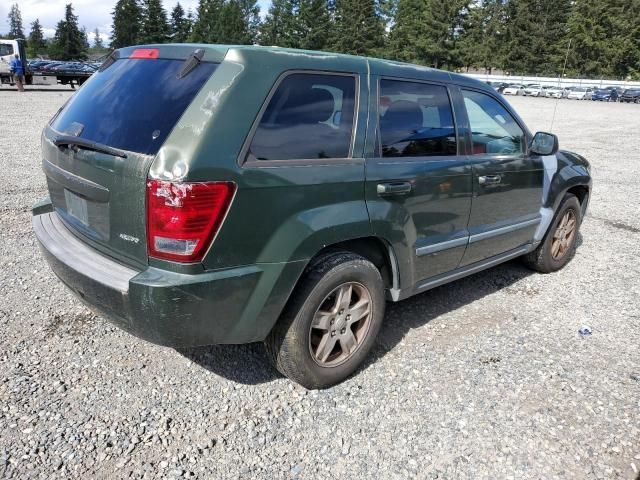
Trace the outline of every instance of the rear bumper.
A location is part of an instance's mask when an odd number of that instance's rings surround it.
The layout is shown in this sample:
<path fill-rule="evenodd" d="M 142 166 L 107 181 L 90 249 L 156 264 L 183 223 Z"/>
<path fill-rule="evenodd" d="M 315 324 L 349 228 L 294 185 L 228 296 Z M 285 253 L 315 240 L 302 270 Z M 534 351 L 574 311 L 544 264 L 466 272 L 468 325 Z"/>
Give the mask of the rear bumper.
<path fill-rule="evenodd" d="M 247 343 L 264 339 L 277 319 L 299 274 L 304 267 L 300 262 L 246 266 L 191 275 L 150 267 L 142 271 L 133 270 L 98 252 L 77 238 L 65 225 L 55 211 L 34 215 L 32 222 L 34 231 L 46 260 L 53 271 L 83 302 L 121 328 L 152 343 L 173 347 L 183 347 L 227 343 Z"/>

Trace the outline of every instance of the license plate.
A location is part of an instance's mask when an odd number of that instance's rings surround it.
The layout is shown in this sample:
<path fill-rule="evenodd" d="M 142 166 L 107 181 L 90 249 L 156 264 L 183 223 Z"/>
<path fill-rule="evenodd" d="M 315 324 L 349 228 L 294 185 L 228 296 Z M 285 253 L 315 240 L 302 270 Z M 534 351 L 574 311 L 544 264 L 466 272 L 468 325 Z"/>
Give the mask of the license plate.
<path fill-rule="evenodd" d="M 87 201 L 84 199 L 67 190 L 64 191 L 65 196 L 66 206 L 67 213 L 69 214 L 86 226 L 88 226 Z"/>

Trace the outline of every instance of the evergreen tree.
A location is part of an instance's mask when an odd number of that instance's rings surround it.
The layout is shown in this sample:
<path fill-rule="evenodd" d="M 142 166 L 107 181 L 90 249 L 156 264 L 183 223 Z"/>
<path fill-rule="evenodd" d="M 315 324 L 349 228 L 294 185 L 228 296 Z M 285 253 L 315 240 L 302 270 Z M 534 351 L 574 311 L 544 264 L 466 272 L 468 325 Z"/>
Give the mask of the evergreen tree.
<path fill-rule="evenodd" d="M 42 27 L 38 18 L 35 21 L 31 23 L 31 31 L 28 39 L 29 51 L 29 57 L 37 56 L 41 54 L 46 52 L 47 48 L 44 38 Z"/>
<path fill-rule="evenodd" d="M 103 50 L 104 48 L 104 44 L 98 28 L 95 28 L 94 32 L 94 48 L 97 50 Z"/>
<path fill-rule="evenodd" d="M 219 42 L 226 44 L 245 44 L 249 43 L 249 34 L 247 26 L 244 19 L 244 13 L 238 0 L 227 0 L 223 5 L 220 14 L 220 19 L 218 25 Z"/>
<path fill-rule="evenodd" d="M 295 48 L 299 46 L 299 35 L 296 28 L 298 11 L 299 10 L 297 0 L 273 0 L 268 13 L 261 27 L 260 34 L 260 43 L 263 45 Z"/>
<path fill-rule="evenodd" d="M 250 44 L 257 43 L 260 24 L 259 8 L 256 0 L 238 0 L 242 13 L 246 31 L 246 37 L 243 43 Z"/>
<path fill-rule="evenodd" d="M 394 20 L 389 36 L 389 44 L 386 53 L 387 56 L 393 59 L 418 64 L 424 64 L 428 62 L 426 54 L 425 43 L 428 36 L 427 17 L 428 13 L 426 0 L 400 0 L 396 8 Z"/>
<path fill-rule="evenodd" d="M 161 3 L 161 0 L 143 0 L 142 19 L 141 43 L 164 43 L 168 41 L 170 31 L 166 13 Z"/>
<path fill-rule="evenodd" d="M 458 54 L 463 66 L 468 68 L 473 66 L 484 68 L 489 74 L 493 68 L 502 66 L 502 47 L 506 21 L 504 4 L 502 0 L 485 0 L 477 2 L 470 8 L 468 16 L 465 21 L 458 48 Z"/>
<path fill-rule="evenodd" d="M 328 40 L 332 34 L 331 29 L 332 24 L 329 9 L 326 0 L 301 0 L 298 17 L 298 22 L 300 29 L 300 40 L 299 44 L 300 48 L 312 50 L 322 50 L 328 48 Z"/>
<path fill-rule="evenodd" d="M 223 0 L 199 0 L 197 11 L 197 18 L 194 23 L 190 41 L 204 43 L 218 43 L 220 38 L 219 26 L 221 13 L 223 5 Z"/>
<path fill-rule="evenodd" d="M 470 0 L 452 0 L 445 2 L 438 0 L 400 0 L 397 6 L 395 20 L 390 35 L 388 52 L 392 58 L 442 68 L 446 66 L 452 67 L 457 65 L 456 45 L 460 35 Z"/>
<path fill-rule="evenodd" d="M 183 43 L 187 41 L 189 37 L 191 28 L 190 22 L 185 16 L 185 12 L 179 1 L 172 11 L 170 24 L 171 28 L 171 41 L 177 43 Z"/>
<path fill-rule="evenodd" d="M 111 48 L 120 48 L 130 46 L 139 43 L 142 17 L 141 9 L 136 0 L 118 0 L 112 13 L 113 20 L 111 44 Z"/>
<path fill-rule="evenodd" d="M 568 23 L 569 35 L 572 41 L 568 70 L 576 75 L 591 77 L 613 76 L 624 79 L 640 69 L 640 23 L 638 19 L 640 15 L 640 2 L 636 0 L 576 0 L 573 11 Z"/>
<path fill-rule="evenodd" d="M 58 22 L 54 37 L 49 49 L 50 56 L 54 59 L 67 60 L 78 60 L 85 59 L 88 47 L 88 42 L 86 36 L 86 32 L 83 33 L 78 26 L 78 18 L 73 12 L 72 4 L 67 4 L 65 8 L 65 19 Z"/>
<path fill-rule="evenodd" d="M 384 25 L 373 0 L 336 0 L 335 25 L 330 44 L 330 49 L 337 52 L 359 55 L 380 55 L 384 42 Z"/>
<path fill-rule="evenodd" d="M 560 73 L 566 51 L 568 28 L 568 20 L 571 14 L 572 0 L 510 0 L 507 5 L 508 22 L 507 22 L 504 45 L 505 49 L 504 65 L 505 69 L 514 74 L 549 74 L 556 75 Z"/>
<path fill-rule="evenodd" d="M 17 3 L 16 3 L 11 6 L 8 16 L 9 31 L 6 38 L 13 39 L 24 39 L 25 37 L 23 26 L 21 13 Z"/>

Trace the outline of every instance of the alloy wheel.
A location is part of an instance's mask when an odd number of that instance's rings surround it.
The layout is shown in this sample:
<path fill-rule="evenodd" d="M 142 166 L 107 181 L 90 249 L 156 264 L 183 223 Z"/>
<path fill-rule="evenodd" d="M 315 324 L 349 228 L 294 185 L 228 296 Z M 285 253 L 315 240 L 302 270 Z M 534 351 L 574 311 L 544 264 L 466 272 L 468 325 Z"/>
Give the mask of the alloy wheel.
<path fill-rule="evenodd" d="M 554 233 L 551 248 L 551 255 L 554 260 L 559 260 L 568 252 L 573 242 L 577 229 L 577 220 L 575 212 L 571 209 L 566 211 Z"/>
<path fill-rule="evenodd" d="M 317 364 L 323 367 L 335 367 L 347 361 L 358 349 L 366 337 L 371 323 L 372 313 L 372 301 L 370 291 L 363 285 L 356 282 L 348 282 L 339 286 L 326 296 L 314 316 L 309 335 L 309 345 L 311 356 Z"/>

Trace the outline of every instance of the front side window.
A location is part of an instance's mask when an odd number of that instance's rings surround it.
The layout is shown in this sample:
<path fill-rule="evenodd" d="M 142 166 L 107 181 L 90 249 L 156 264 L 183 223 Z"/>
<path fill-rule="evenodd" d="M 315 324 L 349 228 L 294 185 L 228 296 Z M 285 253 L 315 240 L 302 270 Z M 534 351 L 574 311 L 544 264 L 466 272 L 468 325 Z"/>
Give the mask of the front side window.
<path fill-rule="evenodd" d="M 265 109 L 251 143 L 248 154 L 249 161 L 275 160 L 346 158 L 349 157 L 355 112 L 356 78 L 350 75 L 339 75 L 297 73 L 288 75 L 280 84 Z"/>
<path fill-rule="evenodd" d="M 382 157 L 448 156 L 457 154 L 456 134 L 451 107 L 446 87 L 420 83 L 382 79 L 380 83 L 379 112 L 379 123 Z"/>
<path fill-rule="evenodd" d="M 522 154 L 525 150 L 525 136 L 523 131 L 511 115 L 499 102 L 490 96 L 479 92 L 463 90 L 464 101 L 470 123 L 472 139 L 472 155 L 513 155 Z"/>

